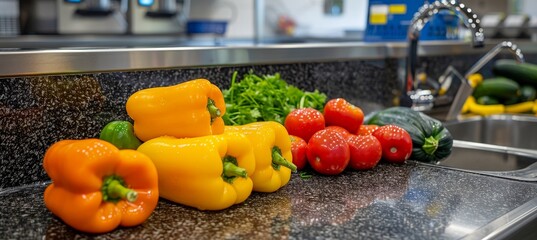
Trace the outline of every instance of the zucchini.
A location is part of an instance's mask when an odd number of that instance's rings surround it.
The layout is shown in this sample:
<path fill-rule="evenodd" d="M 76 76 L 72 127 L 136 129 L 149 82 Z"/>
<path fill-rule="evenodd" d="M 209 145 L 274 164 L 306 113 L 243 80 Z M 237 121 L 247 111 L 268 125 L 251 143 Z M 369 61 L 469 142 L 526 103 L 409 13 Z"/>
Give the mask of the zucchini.
<path fill-rule="evenodd" d="M 486 105 L 476 104 L 478 103 L 471 105 L 469 108 L 469 112 L 483 116 L 485 116 L 495 114 L 500 114 L 505 112 L 505 105 L 501 104 Z"/>
<path fill-rule="evenodd" d="M 537 92 L 535 88 L 529 85 L 525 85 L 520 88 L 520 96 L 509 98 L 511 99 L 506 99 L 501 102 L 505 105 L 511 105 L 535 100 L 537 96 Z"/>
<path fill-rule="evenodd" d="M 502 76 L 513 80 L 521 84 L 528 84 L 537 87 L 537 65 L 530 63 L 518 63 L 517 61 L 510 59 L 500 59 L 495 61 L 492 67 L 492 72 L 497 76 Z"/>
<path fill-rule="evenodd" d="M 523 85 L 520 90 L 521 94 L 520 98 L 520 102 L 531 101 L 535 100 L 537 96 L 537 90 L 533 87 L 529 85 Z"/>
<path fill-rule="evenodd" d="M 498 104 L 500 103 L 499 100 L 493 97 L 489 96 L 482 96 L 478 98 L 477 101 L 478 104 L 487 105 Z"/>
<path fill-rule="evenodd" d="M 497 104 L 509 105 L 516 104 L 522 101 L 519 100 L 523 97 L 521 96 L 517 97 L 514 97 L 501 101 L 502 102 Z M 488 104 L 491 105 L 493 104 Z"/>
<path fill-rule="evenodd" d="M 520 97 L 520 85 L 516 82 L 510 79 L 503 77 L 496 77 L 494 78 L 490 78 L 485 80 L 475 88 L 473 92 L 473 96 L 477 99 L 483 96 L 488 96 L 496 98 L 502 100 L 511 99 L 515 97 Z"/>
<path fill-rule="evenodd" d="M 441 122 L 424 114 L 405 107 L 393 107 L 382 110 L 366 115 L 366 124 L 373 124 L 381 126 L 391 124 L 396 125 L 406 130 L 412 138 L 413 148 L 411 159 L 424 162 L 435 163 L 445 158 L 450 155 L 453 143 L 453 139 L 451 135 Z"/>
<path fill-rule="evenodd" d="M 528 113 L 532 112 L 534 104 L 534 102 L 532 101 L 527 101 L 523 102 L 505 106 L 505 112 L 508 113 Z"/>

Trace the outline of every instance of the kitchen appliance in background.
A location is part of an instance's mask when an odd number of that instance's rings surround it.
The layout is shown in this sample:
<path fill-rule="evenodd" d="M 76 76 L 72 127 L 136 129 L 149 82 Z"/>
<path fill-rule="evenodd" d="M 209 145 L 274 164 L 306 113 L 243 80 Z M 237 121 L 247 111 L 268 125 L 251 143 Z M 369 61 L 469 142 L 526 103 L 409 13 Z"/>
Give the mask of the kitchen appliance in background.
<path fill-rule="evenodd" d="M 190 7 L 190 0 L 129 0 L 129 29 L 131 34 L 177 34 L 185 32 L 185 25 L 188 18 Z"/>
<path fill-rule="evenodd" d="M 250 41 L 256 37 L 255 31 L 256 27 L 255 23 L 260 22 L 264 23 L 264 14 L 268 7 L 263 3 L 266 1 L 238 0 L 192 0 L 187 26 L 187 34 L 191 39 L 196 38 L 196 44 L 200 39 L 217 40 L 225 40 L 227 44 L 232 44 Z"/>
<path fill-rule="evenodd" d="M 19 35 L 20 31 L 19 22 L 19 0 L 0 0 L 0 37 L 6 37 Z"/>
<path fill-rule="evenodd" d="M 58 13 L 58 33 L 63 34 L 122 34 L 127 33 L 128 25 L 126 16 L 128 5 L 127 0 L 56 0 Z"/>
<path fill-rule="evenodd" d="M 21 35 L 46 35 L 57 34 L 57 27 L 58 23 L 57 16 L 57 0 L 24 0 L 20 2 L 20 11 L 21 17 L 20 16 L 21 25 Z"/>

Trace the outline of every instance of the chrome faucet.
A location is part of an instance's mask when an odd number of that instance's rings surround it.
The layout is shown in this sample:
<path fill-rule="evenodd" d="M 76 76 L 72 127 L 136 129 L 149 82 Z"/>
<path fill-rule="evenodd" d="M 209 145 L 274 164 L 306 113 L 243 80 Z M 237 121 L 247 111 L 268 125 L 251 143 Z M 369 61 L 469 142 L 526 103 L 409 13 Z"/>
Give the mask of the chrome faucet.
<path fill-rule="evenodd" d="M 470 75 L 476 73 L 484 66 L 488 63 L 500 52 L 504 49 L 508 49 L 517 62 L 525 62 L 524 56 L 521 50 L 518 46 L 510 41 L 502 41 L 490 50 L 477 61 L 464 75 L 464 77 L 461 77 L 462 82 L 452 102 L 447 114 L 443 120 L 448 121 L 455 120 L 460 113 L 464 104 L 466 100 L 472 93 L 473 89 L 467 81 Z"/>
<path fill-rule="evenodd" d="M 489 62 L 500 52 L 504 49 L 507 49 L 513 56 L 517 62 L 525 62 L 525 59 L 523 54 L 521 50 L 517 45 L 510 41 L 502 41 L 489 51 L 482 57 L 466 72 L 465 77 L 466 79 L 472 74 L 476 73 L 485 65 Z"/>
<path fill-rule="evenodd" d="M 432 3 L 423 5 L 415 14 L 411 21 L 408 31 L 408 53 L 404 78 L 403 95 L 401 99 L 401 105 L 405 105 L 417 110 L 430 110 L 433 106 L 433 102 L 434 98 L 433 93 L 429 90 L 413 89 L 416 76 L 417 56 L 417 49 L 420 32 L 431 18 L 442 10 L 449 10 L 453 12 L 462 20 L 464 24 L 472 33 L 472 47 L 484 47 L 484 35 L 483 30 L 480 25 L 480 20 L 476 14 L 464 4 L 453 0 L 449 1 L 445 0 L 438 0 Z"/>

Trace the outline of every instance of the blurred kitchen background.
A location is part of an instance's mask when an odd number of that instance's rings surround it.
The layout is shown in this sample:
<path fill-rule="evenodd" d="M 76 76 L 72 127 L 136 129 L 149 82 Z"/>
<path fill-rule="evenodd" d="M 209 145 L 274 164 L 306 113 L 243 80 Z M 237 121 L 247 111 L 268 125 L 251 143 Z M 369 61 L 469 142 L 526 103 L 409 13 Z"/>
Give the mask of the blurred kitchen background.
<path fill-rule="evenodd" d="M 409 19 L 415 11 L 427 1 L 411 0 L 296 0 L 292 1 L 278 0 L 0 0 L 0 48 L 120 47 L 227 45 L 348 41 L 404 41 Z M 537 0 L 465 0 L 460 2 L 469 6 L 481 17 L 487 38 L 530 39 L 537 40 Z M 424 40 L 461 39 L 467 36 L 459 21 L 450 12 L 436 16 L 422 37 Z"/>

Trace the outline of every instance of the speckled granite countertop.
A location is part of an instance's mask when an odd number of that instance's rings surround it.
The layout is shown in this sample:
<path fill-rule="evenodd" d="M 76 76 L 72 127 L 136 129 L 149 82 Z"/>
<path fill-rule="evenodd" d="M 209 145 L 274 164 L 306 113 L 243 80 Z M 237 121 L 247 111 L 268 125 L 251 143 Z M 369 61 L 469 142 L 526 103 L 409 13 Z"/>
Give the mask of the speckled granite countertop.
<path fill-rule="evenodd" d="M 510 180 L 421 165 L 411 162 L 403 165 L 382 164 L 372 171 L 358 172 L 349 172 L 336 176 L 325 176 L 315 175 L 309 179 L 302 179 L 295 174 L 289 184 L 273 194 L 255 193 L 245 202 L 222 211 L 206 212 L 186 207 L 161 199 L 156 210 L 144 224 L 131 228 L 120 228 L 104 235 L 87 235 L 73 230 L 51 214 L 44 206 L 42 199 L 45 184 L 15 189 L 8 189 L 0 193 L 0 239 L 77 239 L 84 238 L 107 239 L 319 239 L 459 239 L 486 228 L 492 221 L 505 215 L 537 197 L 537 184 Z"/>

